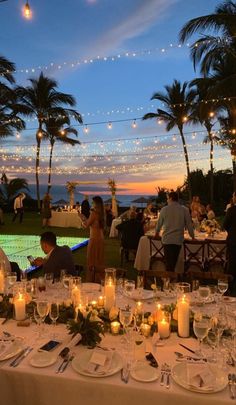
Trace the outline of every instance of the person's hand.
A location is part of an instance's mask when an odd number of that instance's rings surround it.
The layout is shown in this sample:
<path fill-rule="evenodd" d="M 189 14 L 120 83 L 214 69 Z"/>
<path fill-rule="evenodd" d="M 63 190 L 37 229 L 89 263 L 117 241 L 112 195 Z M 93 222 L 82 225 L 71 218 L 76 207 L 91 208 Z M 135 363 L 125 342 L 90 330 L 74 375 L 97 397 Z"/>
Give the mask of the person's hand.
<path fill-rule="evenodd" d="M 39 257 L 35 258 L 35 259 L 32 264 L 35 266 L 41 266 L 42 265 L 44 261 L 43 258 Z"/>
<path fill-rule="evenodd" d="M 13 211 L 16 213 L 14 214 L 17 214 L 17 210 Z"/>

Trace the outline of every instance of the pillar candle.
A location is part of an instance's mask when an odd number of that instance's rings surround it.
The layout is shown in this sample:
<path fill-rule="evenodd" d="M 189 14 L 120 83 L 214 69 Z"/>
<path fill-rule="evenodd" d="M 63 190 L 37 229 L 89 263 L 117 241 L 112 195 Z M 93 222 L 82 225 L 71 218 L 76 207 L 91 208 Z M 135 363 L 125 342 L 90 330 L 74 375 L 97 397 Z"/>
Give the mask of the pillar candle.
<path fill-rule="evenodd" d="M 115 284 L 114 284 L 111 279 L 105 286 L 104 288 L 105 298 L 105 310 L 108 311 L 115 305 Z"/>
<path fill-rule="evenodd" d="M 0 270 L 0 294 L 3 294 L 4 293 L 5 285 L 5 277 L 4 272 L 1 268 Z"/>
<path fill-rule="evenodd" d="M 159 334 L 161 339 L 166 338 L 168 338 L 170 334 L 170 325 L 168 321 L 164 319 L 160 320 L 162 321 L 158 321 L 158 332 Z"/>
<path fill-rule="evenodd" d="M 180 337 L 185 337 L 183 338 L 189 337 L 189 322 L 190 312 L 189 305 L 189 301 L 187 300 L 185 295 L 183 295 L 178 301 L 178 333 Z"/>
<path fill-rule="evenodd" d="M 17 321 L 21 321 L 25 319 L 26 315 L 25 306 L 25 299 L 23 295 L 19 293 L 19 295 L 15 298 L 14 302 L 15 310 L 15 318 Z"/>
<path fill-rule="evenodd" d="M 142 313 L 143 309 L 143 303 L 140 301 L 139 300 L 136 304 L 136 308 L 137 314 L 138 314 Z"/>
<path fill-rule="evenodd" d="M 80 287 L 79 289 L 76 285 L 73 289 L 72 287 L 71 295 L 71 299 L 74 307 L 78 306 L 80 302 Z"/>
<path fill-rule="evenodd" d="M 163 318 L 163 313 L 161 304 L 157 304 L 157 308 L 154 314 L 153 315 L 154 318 L 156 322 L 161 321 Z"/>

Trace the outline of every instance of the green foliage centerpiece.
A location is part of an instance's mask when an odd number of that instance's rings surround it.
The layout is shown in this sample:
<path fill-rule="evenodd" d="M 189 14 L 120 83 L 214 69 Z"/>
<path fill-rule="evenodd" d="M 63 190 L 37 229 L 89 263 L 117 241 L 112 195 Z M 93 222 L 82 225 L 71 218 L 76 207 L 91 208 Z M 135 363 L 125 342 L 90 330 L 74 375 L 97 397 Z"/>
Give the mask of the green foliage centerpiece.
<path fill-rule="evenodd" d="M 84 313 L 78 310 L 77 316 L 74 320 L 70 320 L 67 325 L 68 329 L 69 329 L 69 333 L 73 335 L 73 338 L 77 334 L 81 334 L 81 340 L 80 342 L 84 345 L 91 347 L 95 347 L 99 343 L 101 342 L 101 335 L 104 335 L 104 328 L 103 321 L 99 318 L 96 310 L 90 310 Z"/>

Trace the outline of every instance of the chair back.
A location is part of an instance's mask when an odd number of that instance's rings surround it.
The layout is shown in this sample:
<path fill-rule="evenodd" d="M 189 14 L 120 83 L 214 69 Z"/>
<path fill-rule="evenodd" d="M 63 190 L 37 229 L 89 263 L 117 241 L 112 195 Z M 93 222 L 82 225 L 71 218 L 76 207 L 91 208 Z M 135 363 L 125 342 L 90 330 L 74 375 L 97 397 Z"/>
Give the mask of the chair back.
<path fill-rule="evenodd" d="M 206 266 L 208 271 L 212 269 L 214 267 L 220 268 L 224 271 L 226 268 L 228 259 L 227 246 L 226 241 L 222 240 L 207 239 L 206 241 L 207 251 Z"/>
<path fill-rule="evenodd" d="M 164 262 L 164 248 L 160 238 L 160 241 L 159 239 L 149 238 L 150 259 L 150 265 L 149 267 L 151 271 L 152 266 L 155 261 L 160 261 Z"/>
<path fill-rule="evenodd" d="M 205 250 L 205 241 L 192 240 L 186 241 L 185 239 L 184 244 L 184 267 L 185 273 L 189 268 L 193 266 L 196 267 L 201 270 L 204 270 Z"/>

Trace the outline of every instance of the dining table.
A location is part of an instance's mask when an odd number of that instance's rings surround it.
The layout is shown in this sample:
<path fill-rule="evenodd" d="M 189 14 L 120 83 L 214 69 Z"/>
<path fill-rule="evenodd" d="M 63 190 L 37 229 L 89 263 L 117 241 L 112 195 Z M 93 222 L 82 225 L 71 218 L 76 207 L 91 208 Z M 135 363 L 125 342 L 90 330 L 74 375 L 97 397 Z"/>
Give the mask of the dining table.
<path fill-rule="evenodd" d="M 67 228 L 71 227 L 76 228 L 82 228 L 82 222 L 79 216 L 78 215 L 77 211 L 73 212 L 74 211 L 53 211 L 52 209 L 52 215 L 50 219 L 49 226 L 54 227 L 63 227 Z"/>
<path fill-rule="evenodd" d="M 92 355 L 92 350 L 81 344 L 71 347 L 71 351 L 75 357 L 63 373 L 57 373 L 58 367 L 61 362 L 59 355 L 61 349 L 71 344 L 71 338 L 65 325 L 60 324 L 55 327 L 50 325 L 46 326 L 42 337 L 38 337 L 37 327 L 32 321 L 29 327 L 17 326 L 16 320 L 9 320 L 5 323 L 0 325 L 0 336 L 4 333 L 22 339 L 23 345 L 31 347 L 32 351 L 20 363 L 17 367 L 9 366 L 13 359 L 2 360 L 0 355 L 0 387 L 1 403 L 5 405 L 47 405 L 51 404 L 64 405 L 84 404 L 88 405 L 121 404 L 140 405 L 157 402 L 161 405 L 173 404 L 180 405 L 184 403 L 191 405 L 223 405 L 232 403 L 228 390 L 227 383 L 222 386 L 219 392 L 196 392 L 192 389 L 181 386 L 172 376 L 178 364 L 175 352 L 180 351 L 186 354 L 190 354 L 181 347 L 180 343 L 194 350 L 199 346 L 195 338 L 180 338 L 174 332 L 166 339 L 155 341 L 155 336 L 145 338 L 146 351 L 153 354 L 158 364 L 156 379 L 150 380 L 136 379 L 131 367 L 130 377 L 126 384 L 121 378 L 121 369 L 126 360 L 125 347 L 121 334 L 116 336 L 106 333 L 100 345 L 104 354 L 108 350 L 122 362 L 114 374 L 101 376 L 97 376 L 81 373 L 76 364 L 86 355 Z M 44 367 L 34 360 L 38 353 L 38 349 L 56 334 L 56 338 L 61 344 L 54 351 L 54 361 Z M 161 385 L 161 366 L 166 362 L 170 367 L 170 386 Z M 136 305 L 136 300 L 120 292 L 117 296 L 117 306 L 123 306 L 128 304 L 132 307 Z M 156 301 L 151 297 L 150 292 L 142 296 L 145 310 L 152 312 L 156 307 Z M 234 372 L 234 368 L 226 365 L 221 361 L 216 365 L 226 380 L 229 372 Z M 164 294 L 159 298 L 162 303 L 171 303 L 175 298 Z M 102 293 L 98 289 L 90 292 L 90 298 Z M 236 305 L 234 301 L 231 305 L 231 311 L 236 311 Z"/>
<path fill-rule="evenodd" d="M 122 218 L 118 217 L 116 218 L 114 218 L 111 225 L 109 236 L 111 238 L 117 238 L 118 236 L 118 231 L 116 228 L 116 226 L 122 223 Z M 145 227 L 146 231 L 150 231 L 154 229 L 156 225 L 157 221 L 157 217 L 155 216 L 154 216 L 150 218 L 149 219 L 145 225 Z"/>
<path fill-rule="evenodd" d="M 150 260 L 151 256 L 150 245 L 150 237 L 154 237 L 154 232 L 152 231 L 147 233 L 140 238 L 134 264 L 134 268 L 139 271 L 148 270 L 150 269 Z M 175 271 L 178 273 L 184 273 L 184 250 L 182 245 Z M 226 241 L 227 232 L 222 231 L 217 233 L 213 236 L 211 238 L 212 241 Z M 210 236 L 205 232 L 200 232 L 194 231 L 194 236 L 197 241 L 204 241 Z M 157 269 L 164 270 L 164 261 L 160 261 L 155 263 Z M 161 240 L 155 240 L 154 243 L 157 247 L 160 247 L 162 243 Z M 184 237 L 186 241 L 190 240 L 189 234 L 185 231 Z"/>

